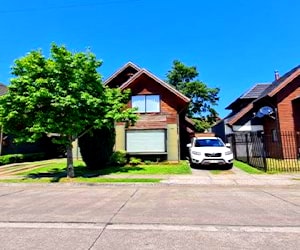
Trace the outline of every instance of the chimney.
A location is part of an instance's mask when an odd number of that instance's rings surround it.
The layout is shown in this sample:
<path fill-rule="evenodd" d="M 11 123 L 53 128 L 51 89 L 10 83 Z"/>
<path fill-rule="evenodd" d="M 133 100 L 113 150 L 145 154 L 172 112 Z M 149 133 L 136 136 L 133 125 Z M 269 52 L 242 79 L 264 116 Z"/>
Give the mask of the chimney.
<path fill-rule="evenodd" d="M 280 77 L 279 73 L 277 70 L 275 71 L 274 72 L 276 82 Z"/>

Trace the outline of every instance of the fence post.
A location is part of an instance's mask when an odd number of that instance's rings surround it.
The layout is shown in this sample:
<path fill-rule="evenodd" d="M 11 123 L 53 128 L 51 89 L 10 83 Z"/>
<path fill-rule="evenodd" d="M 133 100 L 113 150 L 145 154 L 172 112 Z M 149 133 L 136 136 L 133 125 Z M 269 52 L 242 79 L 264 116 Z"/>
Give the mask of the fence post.
<path fill-rule="evenodd" d="M 246 132 L 245 136 L 246 148 L 247 162 L 249 165 L 250 159 L 249 155 L 248 140 L 248 135 Z"/>
<path fill-rule="evenodd" d="M 235 134 L 231 134 L 231 140 L 232 146 L 232 150 L 234 157 L 234 159 L 237 159 L 237 155 L 236 144 Z"/>
<path fill-rule="evenodd" d="M 261 138 L 263 146 L 262 154 L 263 162 L 264 171 L 267 172 L 268 166 L 267 167 L 266 152 L 267 152 L 266 149 L 267 151 L 266 144 L 266 138 L 264 133 L 261 133 Z"/>

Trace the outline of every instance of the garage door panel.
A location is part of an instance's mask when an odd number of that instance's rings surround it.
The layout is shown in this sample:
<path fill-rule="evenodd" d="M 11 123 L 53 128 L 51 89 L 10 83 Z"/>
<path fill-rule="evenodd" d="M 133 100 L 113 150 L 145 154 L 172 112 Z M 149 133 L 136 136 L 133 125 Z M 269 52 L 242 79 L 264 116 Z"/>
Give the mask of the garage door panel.
<path fill-rule="evenodd" d="M 165 131 L 163 130 L 136 130 L 134 131 L 127 131 L 126 134 L 126 148 L 127 152 L 131 153 L 134 152 L 138 152 L 136 153 L 143 152 L 147 153 L 150 152 L 164 152 L 166 151 L 165 142 Z"/>

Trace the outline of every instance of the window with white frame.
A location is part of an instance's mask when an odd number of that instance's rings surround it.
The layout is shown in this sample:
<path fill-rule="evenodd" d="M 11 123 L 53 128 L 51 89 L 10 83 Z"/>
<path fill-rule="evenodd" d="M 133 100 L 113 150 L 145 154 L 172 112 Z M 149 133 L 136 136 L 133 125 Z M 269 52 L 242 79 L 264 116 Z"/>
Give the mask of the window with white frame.
<path fill-rule="evenodd" d="M 132 104 L 132 108 L 137 108 L 137 112 L 140 113 L 155 113 L 160 112 L 160 96 L 158 95 L 135 95 L 137 96 L 132 96 L 132 100 L 131 98 Z"/>

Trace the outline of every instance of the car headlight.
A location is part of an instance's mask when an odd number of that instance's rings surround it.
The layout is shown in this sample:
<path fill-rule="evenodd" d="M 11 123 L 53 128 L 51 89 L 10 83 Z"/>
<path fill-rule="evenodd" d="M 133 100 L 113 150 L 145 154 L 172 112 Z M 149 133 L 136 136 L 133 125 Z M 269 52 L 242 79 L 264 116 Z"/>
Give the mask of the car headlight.
<path fill-rule="evenodd" d="M 225 155 L 229 155 L 233 153 L 231 151 L 227 151 L 226 150 Z"/>
<path fill-rule="evenodd" d="M 192 154 L 197 155 L 201 155 L 201 152 L 193 151 L 191 151 Z"/>

